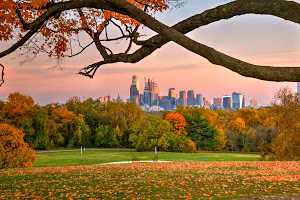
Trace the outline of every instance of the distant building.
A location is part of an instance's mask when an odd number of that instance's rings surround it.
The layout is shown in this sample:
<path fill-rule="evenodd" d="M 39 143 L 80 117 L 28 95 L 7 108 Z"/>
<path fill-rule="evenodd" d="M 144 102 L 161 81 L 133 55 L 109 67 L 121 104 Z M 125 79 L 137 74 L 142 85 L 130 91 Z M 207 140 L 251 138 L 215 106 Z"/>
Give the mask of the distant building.
<path fill-rule="evenodd" d="M 245 101 L 245 95 L 243 95 L 242 108 L 246 108 Z"/>
<path fill-rule="evenodd" d="M 159 88 L 157 84 L 153 82 L 154 85 L 153 86 L 154 100 L 159 100 L 160 93 L 159 92 Z"/>
<path fill-rule="evenodd" d="M 121 99 L 119 94 L 118 92 L 117 100 L 120 101 L 121 101 Z"/>
<path fill-rule="evenodd" d="M 107 95 L 109 96 L 105 96 L 104 99 L 105 104 L 106 103 L 111 101 L 111 96 Z"/>
<path fill-rule="evenodd" d="M 132 85 L 136 85 L 137 90 L 140 91 L 139 86 L 139 81 L 138 76 L 134 75 L 133 77 L 132 75 Z"/>
<path fill-rule="evenodd" d="M 104 102 L 104 98 L 102 97 L 99 98 L 100 103 L 103 103 Z"/>
<path fill-rule="evenodd" d="M 161 109 L 162 108 L 165 110 L 172 110 L 171 99 L 170 101 L 167 97 L 167 99 L 163 98 L 163 99 L 159 101 L 159 105 Z"/>
<path fill-rule="evenodd" d="M 187 105 L 190 106 L 194 106 L 195 104 L 195 100 L 194 91 L 193 90 L 189 90 L 187 93 Z"/>
<path fill-rule="evenodd" d="M 243 94 L 239 93 L 237 93 L 233 92 L 232 95 L 232 108 L 234 109 L 238 109 L 242 108 L 243 102 Z"/>
<path fill-rule="evenodd" d="M 223 109 L 231 109 L 232 108 L 231 105 L 231 96 L 229 96 L 225 95 L 224 97 L 223 95 Z"/>
<path fill-rule="evenodd" d="M 184 90 L 182 91 L 180 91 L 179 94 L 179 100 L 178 104 L 182 105 L 183 107 L 187 106 L 187 102 L 186 91 Z"/>
<path fill-rule="evenodd" d="M 256 108 L 257 106 L 257 99 L 251 99 L 250 102 L 250 107 L 252 108 Z"/>
<path fill-rule="evenodd" d="M 134 76 L 136 75 L 132 76 L 132 84 L 130 88 L 130 101 L 132 102 L 136 102 L 136 98 L 139 97 L 139 83 L 138 76 Z M 139 104 L 139 103 L 140 102 L 136 103 Z"/>
<path fill-rule="evenodd" d="M 200 109 L 203 105 L 202 94 L 197 94 L 196 97 L 196 105 L 200 107 Z"/>
<path fill-rule="evenodd" d="M 169 88 L 169 93 L 168 96 L 170 101 L 171 99 L 171 103 L 172 109 L 175 109 L 177 104 L 176 103 L 177 96 L 175 88 Z"/>
<path fill-rule="evenodd" d="M 223 107 L 223 99 L 221 98 L 214 98 L 213 109 L 215 110 L 224 108 Z"/>
<path fill-rule="evenodd" d="M 299 95 L 300 97 L 300 82 L 298 82 L 297 85 L 297 92 Z"/>

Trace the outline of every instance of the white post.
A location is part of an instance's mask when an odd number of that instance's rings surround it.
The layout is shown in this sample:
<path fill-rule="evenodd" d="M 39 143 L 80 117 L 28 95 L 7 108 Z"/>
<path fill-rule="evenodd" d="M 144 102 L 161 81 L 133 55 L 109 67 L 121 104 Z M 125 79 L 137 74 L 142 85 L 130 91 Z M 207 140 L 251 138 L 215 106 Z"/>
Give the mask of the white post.
<path fill-rule="evenodd" d="M 155 145 L 155 154 L 157 154 L 157 147 Z"/>
<path fill-rule="evenodd" d="M 82 153 L 82 145 L 81 147 L 81 155 Z"/>
<path fill-rule="evenodd" d="M 85 152 L 85 148 L 84 146 L 84 150 Z"/>

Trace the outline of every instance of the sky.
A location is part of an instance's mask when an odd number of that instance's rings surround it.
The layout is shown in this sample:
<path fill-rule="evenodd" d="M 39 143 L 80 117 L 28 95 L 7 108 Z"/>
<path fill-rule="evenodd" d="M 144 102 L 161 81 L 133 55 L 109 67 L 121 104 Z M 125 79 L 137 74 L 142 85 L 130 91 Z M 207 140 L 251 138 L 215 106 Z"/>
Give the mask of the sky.
<path fill-rule="evenodd" d="M 133 64 L 118 63 L 102 66 L 97 72 L 93 79 L 76 74 L 80 68 L 101 60 L 98 51 L 93 47 L 76 57 L 64 59 L 61 65 L 62 69 L 54 68 L 56 62 L 50 59 L 45 55 L 40 55 L 32 61 L 21 65 L 24 58 L 15 53 L 4 58 L 0 59 L 0 63 L 5 66 L 5 83 L 0 89 L 0 99 L 5 101 L 10 93 L 19 92 L 33 97 L 36 102 L 42 105 L 55 102 L 63 103 L 73 96 L 77 96 L 83 99 L 90 98 L 97 98 L 109 95 L 113 98 L 117 98 L 118 92 L 123 100 L 129 98 L 132 75 L 137 75 L 140 80 L 140 89 L 144 88 L 144 77 L 154 79 L 158 85 L 162 96 L 167 96 L 169 88 L 175 88 L 177 93 L 181 90 L 194 90 L 195 94 L 200 93 L 211 101 L 215 98 L 225 95 L 230 95 L 234 92 L 243 93 L 246 97 L 246 106 L 252 98 L 257 99 L 260 106 L 268 105 L 278 90 L 284 87 L 289 87 L 296 92 L 297 83 L 282 83 L 263 81 L 257 79 L 244 77 L 220 66 L 212 65 L 205 59 L 188 51 L 171 41 L 140 62 Z M 197 41 L 226 54 L 254 64 L 281 66 L 300 66 L 300 25 L 273 16 L 245 15 L 217 22 L 201 27 L 186 35 Z M 186 18 L 230 1 L 226 0 L 187 0 L 183 7 L 155 15 L 156 19 L 170 26 Z M 156 34 L 145 27 L 142 32 L 144 40 Z M 12 43 L 0 42 L 0 52 L 9 47 Z M 119 42 L 115 50 L 121 50 L 125 45 Z"/>

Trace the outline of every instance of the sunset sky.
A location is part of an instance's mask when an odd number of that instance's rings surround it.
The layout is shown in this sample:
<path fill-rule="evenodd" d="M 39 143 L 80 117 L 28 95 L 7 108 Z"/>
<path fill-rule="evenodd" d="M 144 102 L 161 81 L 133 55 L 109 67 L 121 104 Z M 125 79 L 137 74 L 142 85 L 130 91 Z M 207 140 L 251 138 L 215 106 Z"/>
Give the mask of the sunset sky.
<path fill-rule="evenodd" d="M 8 95 L 13 92 L 18 92 L 32 96 L 38 104 L 44 105 L 48 103 L 57 102 L 63 103 L 73 96 L 78 96 L 82 99 L 90 97 L 94 98 L 109 95 L 113 98 L 117 98 L 118 92 L 123 100 L 128 99 L 132 75 L 138 75 L 140 80 L 140 89 L 144 87 L 144 77 L 154 78 L 159 87 L 161 95 L 167 95 L 168 88 L 175 88 L 177 93 L 181 90 L 193 90 L 197 93 L 201 93 L 211 101 L 216 97 L 221 97 L 226 94 L 231 95 L 233 91 L 246 94 L 246 105 L 248 105 L 251 98 L 256 98 L 259 105 L 268 105 L 277 91 L 281 88 L 287 86 L 296 92 L 296 83 L 280 83 L 263 81 L 252 78 L 245 78 L 220 66 L 212 65 L 205 59 L 188 51 L 174 43 L 168 43 L 148 57 L 136 64 L 126 64 L 120 63 L 102 66 L 97 72 L 93 80 L 76 74 L 80 68 L 101 60 L 98 51 L 92 47 L 79 56 L 63 60 L 62 65 L 63 69 L 50 69 L 56 62 L 48 59 L 47 55 L 40 55 L 33 61 L 20 65 L 19 62 L 25 59 L 14 54 L 0 59 L 0 63 L 5 66 L 5 83 L 0 89 L 0 100 L 6 100 Z M 271 16 L 245 15 L 227 20 L 223 20 L 200 28 L 187 35 L 199 42 L 210 46 L 219 51 L 242 60 L 255 64 L 281 66 L 300 66 L 300 25 Z M 170 26 L 183 19 L 230 1 L 220 0 L 188 0 L 183 7 L 156 15 L 156 19 Z M 148 35 L 141 39 L 146 39 L 155 34 L 144 27 L 143 34 Z M 0 42 L 0 50 L 3 51 L 12 44 Z M 300 0 L 295 1 L 300 4 Z"/>

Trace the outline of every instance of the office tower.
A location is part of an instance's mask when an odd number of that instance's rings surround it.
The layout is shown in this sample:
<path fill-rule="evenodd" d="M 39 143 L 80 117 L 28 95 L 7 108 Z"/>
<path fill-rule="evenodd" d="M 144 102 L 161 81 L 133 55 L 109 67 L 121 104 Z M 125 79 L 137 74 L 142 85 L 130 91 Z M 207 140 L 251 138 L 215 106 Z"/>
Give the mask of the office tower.
<path fill-rule="evenodd" d="M 175 108 L 176 104 L 176 101 L 177 97 L 175 88 L 169 88 L 169 92 L 168 96 L 170 101 L 171 101 L 171 104 L 172 108 Z"/>
<path fill-rule="evenodd" d="M 138 77 L 134 75 L 133 77 L 132 75 L 132 84 L 130 88 L 130 96 L 131 102 L 136 102 L 136 99 L 139 95 L 139 84 Z"/>
<path fill-rule="evenodd" d="M 197 94 L 196 97 L 196 105 L 200 107 L 200 109 L 203 105 L 202 96 L 202 94 Z"/>
<path fill-rule="evenodd" d="M 247 107 L 245 105 L 245 95 L 243 95 L 242 108 L 243 108 Z"/>
<path fill-rule="evenodd" d="M 107 95 L 109 96 L 105 96 L 104 99 L 105 104 L 106 103 L 110 101 L 111 101 L 111 96 Z"/>
<path fill-rule="evenodd" d="M 148 81 L 145 77 L 145 81 L 144 96 L 144 105 L 146 104 L 151 107 L 153 105 L 154 99 L 154 84 L 152 80 L 148 79 Z"/>
<path fill-rule="evenodd" d="M 238 109 L 242 108 L 243 100 L 243 94 L 233 92 L 232 95 L 232 108 L 234 109 Z"/>
<path fill-rule="evenodd" d="M 139 93 L 140 90 L 139 87 L 139 83 L 138 76 L 134 75 L 133 77 L 132 75 L 132 85 L 136 85 L 136 87 Z"/>
<path fill-rule="evenodd" d="M 225 95 L 224 97 L 223 95 L 223 109 L 231 109 L 231 96 L 229 96 Z"/>
<path fill-rule="evenodd" d="M 187 93 L 187 105 L 190 106 L 194 106 L 195 104 L 195 100 L 194 91 L 193 90 L 189 90 Z"/>
<path fill-rule="evenodd" d="M 223 103 L 222 98 L 214 98 L 214 104 L 213 102 L 214 106 L 214 109 L 221 109 L 223 105 Z"/>
<path fill-rule="evenodd" d="M 252 108 L 256 108 L 257 106 L 257 100 L 255 99 L 251 99 L 250 102 L 250 107 Z"/>
<path fill-rule="evenodd" d="M 119 94 L 118 92 L 117 100 L 120 101 L 121 101 L 121 99 Z"/>
<path fill-rule="evenodd" d="M 154 99 L 155 100 L 159 100 L 160 93 L 159 92 L 159 88 L 157 84 L 153 82 L 154 86 L 153 84 Z"/>
<path fill-rule="evenodd" d="M 99 98 L 100 103 L 103 103 L 104 102 L 104 98 L 102 97 Z"/>
<path fill-rule="evenodd" d="M 184 90 L 185 91 L 180 91 L 179 96 L 179 104 L 183 106 L 184 108 L 187 104 L 187 102 L 186 91 Z"/>
<path fill-rule="evenodd" d="M 300 82 L 298 82 L 297 85 L 297 92 L 300 96 Z"/>

